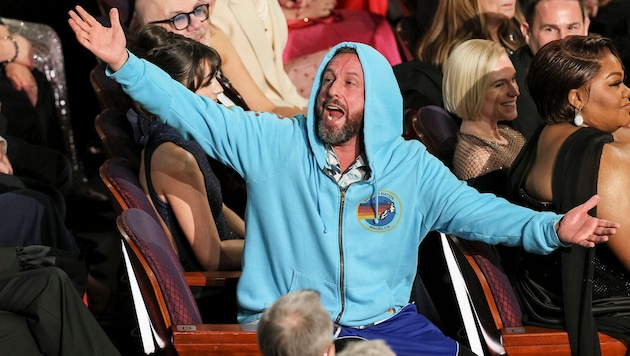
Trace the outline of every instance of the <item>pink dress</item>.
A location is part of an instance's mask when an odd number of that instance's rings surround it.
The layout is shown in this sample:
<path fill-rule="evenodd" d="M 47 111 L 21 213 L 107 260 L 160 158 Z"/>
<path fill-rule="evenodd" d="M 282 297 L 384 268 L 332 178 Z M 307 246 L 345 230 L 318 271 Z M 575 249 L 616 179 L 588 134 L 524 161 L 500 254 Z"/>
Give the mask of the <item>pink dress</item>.
<path fill-rule="evenodd" d="M 283 61 L 285 65 L 285 69 L 301 95 L 308 98 L 316 70 L 326 52 L 333 46 L 340 42 L 347 41 L 364 43 L 370 45 L 376 49 L 393 65 L 400 64 L 402 60 L 395 35 L 386 17 L 364 10 L 342 10 L 335 10 L 331 16 L 318 19 L 310 19 L 306 22 L 301 20 L 287 20 L 289 29 L 287 45 L 283 53 Z"/>

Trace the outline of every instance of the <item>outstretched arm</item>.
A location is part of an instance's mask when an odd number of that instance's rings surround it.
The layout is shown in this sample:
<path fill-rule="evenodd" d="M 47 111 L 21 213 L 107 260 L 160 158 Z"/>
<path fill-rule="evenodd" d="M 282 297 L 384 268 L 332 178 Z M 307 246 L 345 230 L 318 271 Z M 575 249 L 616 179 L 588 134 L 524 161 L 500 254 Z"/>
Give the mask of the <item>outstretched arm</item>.
<path fill-rule="evenodd" d="M 556 227 L 556 230 L 561 241 L 565 243 L 578 244 L 584 247 L 590 248 L 595 247 L 595 244 L 608 241 L 609 236 L 614 234 L 620 225 L 616 223 L 601 219 L 596 218 L 588 215 L 588 211 L 597 205 L 600 199 L 598 195 L 594 195 L 587 202 L 572 209 L 562 218 Z"/>
<path fill-rule="evenodd" d="M 120 23 L 118 9 L 112 8 L 109 13 L 111 28 L 107 28 L 103 26 L 92 16 L 80 6 L 76 6 L 75 11 L 69 11 L 70 18 L 68 21 L 79 43 L 89 50 L 96 56 L 108 65 L 114 71 L 119 70 L 128 59 L 128 54 L 126 48 L 126 40 L 124 32 Z"/>

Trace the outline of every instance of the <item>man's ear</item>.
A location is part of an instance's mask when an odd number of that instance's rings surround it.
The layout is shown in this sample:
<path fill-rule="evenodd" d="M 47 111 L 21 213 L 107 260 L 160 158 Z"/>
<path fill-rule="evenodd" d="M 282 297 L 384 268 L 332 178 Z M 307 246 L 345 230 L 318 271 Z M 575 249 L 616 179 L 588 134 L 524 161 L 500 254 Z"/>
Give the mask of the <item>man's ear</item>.
<path fill-rule="evenodd" d="M 520 26 L 520 30 L 522 34 L 525 39 L 526 42 L 529 46 L 529 35 L 530 27 L 528 23 L 527 22 L 523 22 Z"/>
<path fill-rule="evenodd" d="M 587 15 L 586 18 L 584 20 L 584 27 L 585 29 L 584 34 L 585 36 L 588 35 L 589 31 L 590 21 L 590 19 Z"/>

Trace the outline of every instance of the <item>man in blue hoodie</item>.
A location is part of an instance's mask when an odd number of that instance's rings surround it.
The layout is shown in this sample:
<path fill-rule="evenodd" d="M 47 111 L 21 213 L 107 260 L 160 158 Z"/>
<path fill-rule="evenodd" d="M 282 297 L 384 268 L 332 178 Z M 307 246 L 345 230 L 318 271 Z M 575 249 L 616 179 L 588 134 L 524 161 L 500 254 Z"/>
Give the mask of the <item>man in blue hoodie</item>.
<path fill-rule="evenodd" d="M 586 212 L 597 204 L 599 198 L 595 197 L 564 215 L 536 212 L 509 203 L 490 194 L 481 194 L 458 179 L 417 141 L 405 141 L 402 137 L 402 99 L 391 67 L 382 55 L 369 46 L 353 43 L 341 43 L 331 50 L 318 70 L 309 103 L 308 114 L 280 120 L 274 114 L 244 111 L 239 108 L 227 108 L 189 91 L 156 67 L 128 52 L 116 9 L 110 13 L 112 28 L 105 28 L 79 6 L 70 15 L 69 22 L 79 42 L 108 64 L 107 73 L 118 82 L 131 97 L 166 123 L 198 141 L 209 155 L 240 172 L 247 184 L 248 202 L 245 220 L 247 229 L 242 276 L 238 286 L 239 323 L 256 322 L 273 302 L 286 293 L 302 289 L 317 290 L 334 323 L 341 327 L 340 336 L 357 336 L 369 339 L 384 339 L 398 355 L 456 355 L 460 345 L 445 336 L 409 303 L 411 287 L 416 272 L 418 246 L 429 231 L 437 230 L 468 239 L 513 246 L 522 245 L 527 251 L 544 254 L 573 242 L 589 248 L 606 241 L 619 225 L 589 216 Z"/>

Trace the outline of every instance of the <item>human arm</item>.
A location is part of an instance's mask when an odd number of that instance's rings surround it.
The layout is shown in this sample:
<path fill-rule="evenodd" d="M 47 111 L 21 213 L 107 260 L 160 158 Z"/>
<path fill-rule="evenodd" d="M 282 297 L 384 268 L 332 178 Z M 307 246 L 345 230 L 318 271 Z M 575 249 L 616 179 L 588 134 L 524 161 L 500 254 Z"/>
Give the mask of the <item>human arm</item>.
<path fill-rule="evenodd" d="M 245 238 L 245 227 L 244 220 L 237 214 L 223 203 L 223 212 L 226 217 L 228 224 L 235 234 L 242 238 Z"/>
<path fill-rule="evenodd" d="M 31 70 L 34 68 L 33 48 L 31 42 L 23 36 L 16 34 L 11 34 L 8 28 L 4 25 L 0 25 L 0 38 L 3 38 L 0 42 L 0 62 L 4 62 L 11 61 L 11 63 L 18 63 L 25 66 Z"/>
<path fill-rule="evenodd" d="M 309 0 L 300 0 L 296 1 L 286 0 L 278 0 L 281 6 L 287 20 L 299 20 L 313 18 L 321 18 L 329 16 L 336 5 L 336 0 L 319 0 L 315 1 Z"/>
<path fill-rule="evenodd" d="M 430 183 L 426 183 L 429 187 L 421 190 L 426 197 L 427 204 L 431 202 L 425 209 L 428 221 L 437 220 L 432 228 L 467 239 L 481 241 L 491 244 L 504 244 L 510 246 L 523 246 L 527 252 L 546 254 L 561 246 L 569 244 L 578 244 L 585 247 L 594 247 L 596 243 L 605 242 L 609 236 L 615 233 L 619 224 L 591 217 L 587 213 L 599 200 L 598 196 L 571 210 L 563 216 L 549 212 L 537 212 L 508 202 L 491 194 L 481 194 L 455 178 L 443 165 L 438 165 L 428 161 L 423 167 L 421 182 L 441 182 L 438 186 Z M 436 161 L 433 157 L 430 161 Z"/>
<path fill-rule="evenodd" d="M 24 91 L 27 95 L 33 107 L 37 104 L 38 94 L 38 86 L 31 70 L 27 67 L 19 63 L 12 62 L 5 65 L 5 75 L 16 91 Z"/>
<path fill-rule="evenodd" d="M 298 114 L 305 114 L 305 109 L 297 107 L 284 106 L 277 106 L 265 96 L 256 83 L 243 63 L 236 49 L 225 33 L 212 25 L 211 29 L 213 42 L 212 45 L 221 54 L 222 64 L 222 71 L 232 84 L 239 92 L 251 110 L 263 112 L 272 112 L 287 117 L 292 117 Z"/>
<path fill-rule="evenodd" d="M 16 91 L 24 91 L 34 107 L 37 102 L 38 88 L 34 77 L 31 71 L 34 69 L 33 47 L 30 41 L 22 36 L 10 33 L 6 26 L 0 24 L 0 55 L 0 62 L 5 64 L 4 70 L 7 77 Z"/>
<path fill-rule="evenodd" d="M 185 237 L 188 241 L 199 263 L 208 271 L 240 269 L 243 240 L 229 240 L 221 241 L 209 203 L 203 176 L 193 155 L 178 145 L 169 142 L 161 145 L 156 149 L 151 158 L 151 175 L 153 187 L 160 198 L 170 206 Z M 143 188 L 148 192 L 146 184 L 142 178 Z"/>

